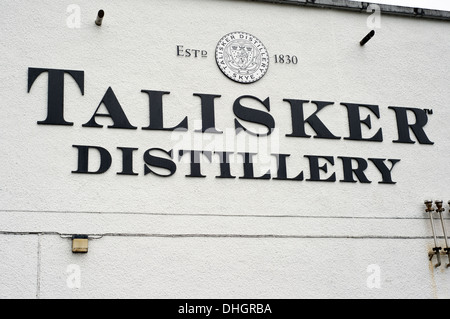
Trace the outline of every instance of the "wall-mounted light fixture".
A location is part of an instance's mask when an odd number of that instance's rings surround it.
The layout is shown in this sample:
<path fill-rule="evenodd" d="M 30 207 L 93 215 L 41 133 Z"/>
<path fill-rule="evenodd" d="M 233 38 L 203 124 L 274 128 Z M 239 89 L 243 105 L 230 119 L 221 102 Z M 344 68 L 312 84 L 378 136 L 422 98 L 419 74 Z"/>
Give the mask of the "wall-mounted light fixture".
<path fill-rule="evenodd" d="M 102 24 L 103 19 L 105 14 L 104 10 L 100 10 L 98 13 L 97 17 L 95 21 L 95 23 L 97 26 L 101 26 Z"/>
<path fill-rule="evenodd" d="M 437 201 L 435 201 L 437 208 L 436 210 L 439 214 L 442 225 L 445 242 L 446 248 L 444 248 L 444 250 L 446 253 L 449 259 L 449 263 L 447 264 L 447 268 L 449 268 L 450 266 L 450 249 L 448 243 L 447 231 L 446 228 L 442 214 L 445 210 L 442 206 L 443 206 L 443 201 L 441 200 Z M 450 200 L 449 203 L 450 205 Z"/>
<path fill-rule="evenodd" d="M 360 42 L 360 45 L 363 46 L 375 35 L 375 31 L 374 30 L 370 31 Z"/>
<path fill-rule="evenodd" d="M 442 214 L 445 210 L 445 208 L 443 208 L 443 201 L 441 200 L 437 200 L 435 201 L 436 207 L 436 211 L 438 214 L 439 215 L 442 226 L 444 237 L 446 248 L 444 248 L 444 250 L 449 257 L 449 263 L 447 264 L 447 268 L 450 267 L 450 249 L 449 249 L 447 233 L 446 228 Z"/>
<path fill-rule="evenodd" d="M 425 211 L 430 214 L 429 215 L 431 223 L 433 235 L 435 247 L 432 250 L 434 251 L 429 253 L 429 256 L 430 262 L 435 254 L 436 255 L 437 261 L 437 265 L 436 263 L 435 268 L 440 267 L 441 263 L 440 251 L 443 249 L 437 245 L 436 231 L 434 222 L 433 213 L 434 212 L 432 200 L 425 200 L 424 202 L 427 207 Z"/>
<path fill-rule="evenodd" d="M 72 236 L 72 252 L 75 253 L 88 253 L 88 243 L 89 239 L 87 235 L 76 235 Z"/>

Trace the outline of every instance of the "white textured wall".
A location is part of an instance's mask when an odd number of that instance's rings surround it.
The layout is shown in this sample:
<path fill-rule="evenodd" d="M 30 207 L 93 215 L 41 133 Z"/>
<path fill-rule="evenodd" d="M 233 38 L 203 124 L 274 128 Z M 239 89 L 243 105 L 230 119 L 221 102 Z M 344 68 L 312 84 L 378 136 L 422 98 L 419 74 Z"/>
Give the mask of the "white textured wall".
<path fill-rule="evenodd" d="M 366 23 L 368 15 L 341 11 L 239 1 L 174 0 L 166 1 L 19 1 L 4 2 L 0 15 L 1 88 L 0 181 L 0 298 L 140 297 L 145 298 L 321 298 L 450 298 L 450 269 L 434 268 L 427 255 L 432 246 L 431 230 L 422 201 L 427 198 L 449 200 L 450 68 L 448 22 L 381 15 L 381 29 L 364 48 L 358 43 L 370 30 Z M 187 178 L 189 166 L 179 163 L 177 173 L 168 179 L 143 174 L 142 154 L 149 148 L 173 149 L 178 141 L 171 133 L 141 130 L 148 125 L 148 98 L 142 90 L 171 91 L 165 98 L 165 121 L 169 127 L 189 116 L 189 133 L 180 136 L 199 137 L 200 103 L 194 92 L 223 95 L 216 102 L 216 126 L 223 130 L 234 128 L 233 101 L 241 95 L 253 95 L 263 100 L 270 96 L 271 112 L 279 129 L 279 152 L 292 154 L 287 165 L 290 176 L 303 169 L 309 178 L 306 154 L 335 156 L 336 183 L 215 179 L 219 171 L 218 163 L 202 165 L 204 179 Z M 384 142 L 285 138 L 291 131 L 290 109 L 284 98 L 329 101 L 337 103 L 319 115 L 335 135 L 348 136 L 347 111 L 339 102 L 348 102 L 379 105 L 381 120 L 371 114 L 373 130 L 362 130 L 367 138 L 382 126 Z M 270 54 L 295 54 L 300 62 L 295 66 L 272 63 L 265 78 L 248 86 L 229 81 L 216 66 L 214 51 L 219 38 L 232 31 L 247 31 L 262 40 Z M 85 70 L 85 93 L 82 97 L 74 81 L 66 75 L 65 118 L 75 123 L 73 127 L 37 125 L 46 117 L 47 77 L 41 74 L 27 94 L 28 67 Z M 340 183 L 342 168 L 337 156 L 401 159 L 392 173 L 397 185 L 378 185 L 379 174 L 372 165 L 367 172 L 372 184 Z M 434 109 L 425 130 L 435 145 L 392 143 L 397 137 L 394 112 L 387 106 L 397 106 Z M 102 129 L 80 127 L 91 118 L 109 86 L 113 89 L 135 130 L 107 129 L 108 120 L 97 119 L 106 126 Z M 113 156 L 113 167 L 103 175 L 76 175 L 77 151 L 71 145 L 95 145 L 107 148 Z M 119 176 L 121 154 L 117 147 L 138 147 L 133 165 L 139 176 Z M 88 255 L 72 255 L 68 234 L 93 234 Z M 209 51 L 207 59 L 176 57 L 176 45 Z M 81 28 L 69 28 L 67 7 L 76 3 L 81 9 Z M 67 283 L 69 265 L 77 265 L 81 271 L 81 288 L 70 288 Z M 380 288 L 368 289 L 369 265 L 377 265 L 380 270 Z M 107 12 L 102 28 L 93 25 L 98 9 Z M 231 164 L 235 176 L 242 176 L 241 164 Z M 215 150 L 206 141 L 202 148 Z"/>

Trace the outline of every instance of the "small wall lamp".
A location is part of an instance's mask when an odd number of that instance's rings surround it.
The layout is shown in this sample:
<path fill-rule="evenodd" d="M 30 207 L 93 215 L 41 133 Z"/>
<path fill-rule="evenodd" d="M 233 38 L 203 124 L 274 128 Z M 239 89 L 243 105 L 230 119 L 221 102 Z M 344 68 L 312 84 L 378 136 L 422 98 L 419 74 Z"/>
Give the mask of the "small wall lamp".
<path fill-rule="evenodd" d="M 95 21 L 95 23 L 97 26 L 101 26 L 102 24 L 103 19 L 105 14 L 104 10 L 100 10 L 98 13 L 97 18 Z"/>
<path fill-rule="evenodd" d="M 75 253 L 88 253 L 88 242 L 89 240 L 87 235 L 76 235 L 72 236 L 72 252 Z"/>
<path fill-rule="evenodd" d="M 375 35 L 375 31 L 374 30 L 370 31 L 360 42 L 360 45 L 363 46 Z"/>

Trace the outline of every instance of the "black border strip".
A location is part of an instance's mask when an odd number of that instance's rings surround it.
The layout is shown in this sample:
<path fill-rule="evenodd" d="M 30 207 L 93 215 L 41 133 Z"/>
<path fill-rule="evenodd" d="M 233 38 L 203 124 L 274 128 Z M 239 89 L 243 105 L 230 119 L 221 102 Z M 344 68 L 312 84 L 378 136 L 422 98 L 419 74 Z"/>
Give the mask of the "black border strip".
<path fill-rule="evenodd" d="M 338 9 L 358 12 L 367 13 L 367 9 L 371 4 L 378 5 L 382 14 L 388 14 L 400 16 L 404 16 L 418 18 L 424 18 L 441 20 L 450 21 L 450 11 L 417 8 L 374 3 L 366 2 L 343 0 L 251 0 L 249 1 L 262 2 L 266 2 L 278 4 L 284 4 L 306 6 L 319 8 Z"/>

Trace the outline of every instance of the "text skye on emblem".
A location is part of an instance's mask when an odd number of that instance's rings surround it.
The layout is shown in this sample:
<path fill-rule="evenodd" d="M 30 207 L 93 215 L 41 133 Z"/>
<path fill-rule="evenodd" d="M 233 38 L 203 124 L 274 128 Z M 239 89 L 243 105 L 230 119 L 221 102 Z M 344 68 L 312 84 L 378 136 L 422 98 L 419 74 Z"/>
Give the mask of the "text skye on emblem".
<path fill-rule="evenodd" d="M 217 64 L 223 73 L 229 78 L 240 83 L 252 83 L 257 81 L 265 75 L 269 66 L 269 55 L 267 50 L 261 41 L 251 34 L 244 32 L 233 32 L 224 36 L 217 45 L 216 50 L 216 60 Z"/>

